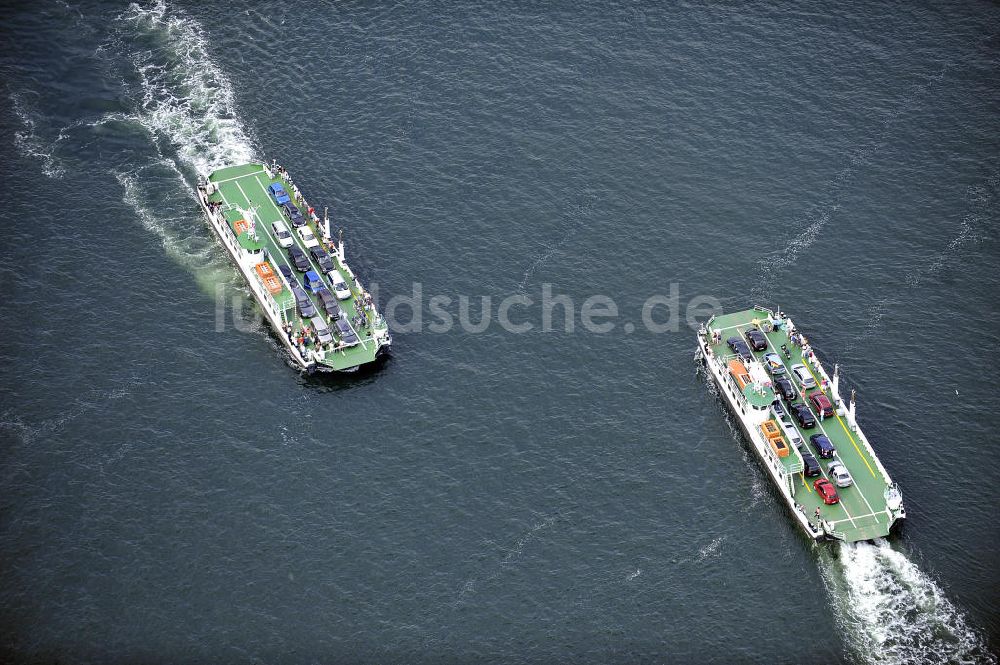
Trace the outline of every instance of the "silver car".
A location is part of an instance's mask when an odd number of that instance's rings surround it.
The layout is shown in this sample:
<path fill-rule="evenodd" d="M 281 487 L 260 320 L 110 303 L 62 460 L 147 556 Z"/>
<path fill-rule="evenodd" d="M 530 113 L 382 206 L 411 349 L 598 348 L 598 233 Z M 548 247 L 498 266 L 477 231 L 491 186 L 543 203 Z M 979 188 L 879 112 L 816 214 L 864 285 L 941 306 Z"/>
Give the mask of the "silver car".
<path fill-rule="evenodd" d="M 311 318 L 311 322 L 314 329 L 320 342 L 324 344 L 329 343 L 333 341 L 333 336 L 325 321 L 319 316 L 315 316 Z"/>
<path fill-rule="evenodd" d="M 806 389 L 812 389 L 817 387 L 817 383 L 805 365 L 801 364 L 796 364 L 791 366 L 791 371 L 801 386 Z"/>
<path fill-rule="evenodd" d="M 853 479 L 845 466 L 840 461 L 834 461 L 828 464 L 828 472 L 831 478 L 838 487 L 842 488 L 850 486 L 853 484 Z"/>

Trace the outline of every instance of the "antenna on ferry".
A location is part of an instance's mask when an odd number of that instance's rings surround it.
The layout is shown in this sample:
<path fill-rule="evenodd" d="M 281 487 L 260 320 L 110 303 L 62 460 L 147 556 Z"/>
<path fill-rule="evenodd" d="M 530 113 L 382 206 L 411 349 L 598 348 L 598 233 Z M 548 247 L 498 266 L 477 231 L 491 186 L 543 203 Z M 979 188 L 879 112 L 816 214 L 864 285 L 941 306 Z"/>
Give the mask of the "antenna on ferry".
<path fill-rule="evenodd" d="M 251 205 L 251 207 L 247 209 L 240 207 L 240 211 L 244 219 L 247 223 L 247 232 L 249 237 L 256 241 L 257 240 L 256 229 L 256 213 L 259 206 L 255 206 Z"/>

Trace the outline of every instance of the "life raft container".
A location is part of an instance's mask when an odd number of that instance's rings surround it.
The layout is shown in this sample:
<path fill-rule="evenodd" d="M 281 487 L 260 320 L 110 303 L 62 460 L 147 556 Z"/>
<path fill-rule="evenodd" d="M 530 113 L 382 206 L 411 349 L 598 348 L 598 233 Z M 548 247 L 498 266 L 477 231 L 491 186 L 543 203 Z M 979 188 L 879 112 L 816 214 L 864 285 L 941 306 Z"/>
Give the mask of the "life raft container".
<path fill-rule="evenodd" d="M 260 278 L 265 287 L 273 295 L 280 293 L 284 289 L 279 279 L 268 262 L 265 261 L 256 265 L 255 270 Z"/>

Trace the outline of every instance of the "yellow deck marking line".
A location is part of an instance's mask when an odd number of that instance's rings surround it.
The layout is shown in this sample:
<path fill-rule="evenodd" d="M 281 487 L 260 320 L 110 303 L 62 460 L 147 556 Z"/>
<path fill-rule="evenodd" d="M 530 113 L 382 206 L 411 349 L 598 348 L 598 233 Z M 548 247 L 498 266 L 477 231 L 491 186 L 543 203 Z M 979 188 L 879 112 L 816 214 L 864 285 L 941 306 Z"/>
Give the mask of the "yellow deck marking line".
<path fill-rule="evenodd" d="M 853 438 L 846 429 L 841 420 L 841 425 L 847 433 L 852 443 L 860 456 L 874 476 L 874 472 L 864 455 L 861 452 Z M 822 393 L 821 383 L 811 369 L 806 358 L 800 355 L 802 362 L 801 364 L 806 368 L 816 383 L 818 389 L 819 387 Z M 833 505 L 840 506 L 847 516 L 847 518 L 855 528 L 857 528 L 857 524 L 854 518 L 846 507 L 843 500 Z M 813 491 L 805 481 L 804 470 L 800 476 L 804 485 L 811 494 Z M 859 487 L 858 488 L 859 494 L 868 506 L 869 510 L 873 510 Z M 744 326 L 754 327 L 752 322 L 749 324 L 740 324 L 733 326 L 728 327 L 730 328 L 740 328 Z M 829 480 L 825 471 L 823 471 L 822 466 L 820 466 L 821 476 Z M 773 345 L 770 340 L 770 339 L 765 336 L 769 348 L 773 348 Z M 782 364 L 788 366 L 785 359 L 781 358 L 781 354 L 778 354 Z M 868 515 L 875 515 L 874 511 Z M 843 520 L 839 520 L 833 523 L 845 521 Z M 803 395 L 803 400 L 805 403 L 805 395 Z M 840 417 L 835 415 L 840 422 Z M 778 353 L 776 349 L 774 353 Z M 805 390 L 803 386 L 803 393 Z M 878 521 L 876 517 L 876 524 Z"/>
<path fill-rule="evenodd" d="M 841 418 L 835 411 L 834 416 L 848 436 L 849 439 L 859 455 L 866 465 L 873 477 L 878 478 L 865 456 L 860 449 L 854 438 L 844 424 Z M 816 382 L 822 393 L 821 383 L 817 376 L 813 372 L 805 358 L 803 358 L 803 364 Z"/>
<path fill-rule="evenodd" d="M 803 486 L 806 488 L 809 493 L 810 493 L 814 492 L 805 480 L 804 472 L 800 473 L 800 475 L 802 482 Z"/>
<path fill-rule="evenodd" d="M 840 416 L 835 413 L 835 417 L 842 427 L 860 456 L 867 466 L 873 477 L 878 478 L 871 466 L 868 462 L 866 457 L 861 451 L 854 438 L 844 424 Z"/>

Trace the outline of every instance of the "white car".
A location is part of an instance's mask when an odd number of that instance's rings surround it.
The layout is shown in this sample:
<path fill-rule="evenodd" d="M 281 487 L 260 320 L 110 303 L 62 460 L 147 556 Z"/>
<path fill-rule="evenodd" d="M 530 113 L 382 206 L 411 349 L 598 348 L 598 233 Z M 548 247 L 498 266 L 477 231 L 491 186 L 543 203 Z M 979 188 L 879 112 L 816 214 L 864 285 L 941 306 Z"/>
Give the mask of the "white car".
<path fill-rule="evenodd" d="M 297 230 L 303 243 L 307 248 L 316 247 L 320 245 L 319 241 L 312 232 L 308 225 L 297 228 Z"/>
<path fill-rule="evenodd" d="M 801 364 L 796 364 L 791 366 L 791 371 L 801 386 L 806 389 L 812 389 L 817 387 L 817 383 L 805 365 Z"/>
<path fill-rule="evenodd" d="M 338 299 L 343 300 L 351 297 L 351 292 L 341 274 L 336 270 L 332 270 L 327 274 L 331 283 L 333 291 Z"/>
<path fill-rule="evenodd" d="M 837 486 L 841 488 L 847 487 L 853 485 L 853 480 L 846 467 L 839 461 L 829 462 L 828 469 L 829 474 Z"/>
<path fill-rule="evenodd" d="M 271 227 L 278 243 L 283 248 L 291 247 L 294 243 L 293 238 L 284 222 L 279 220 L 272 223 Z"/>

